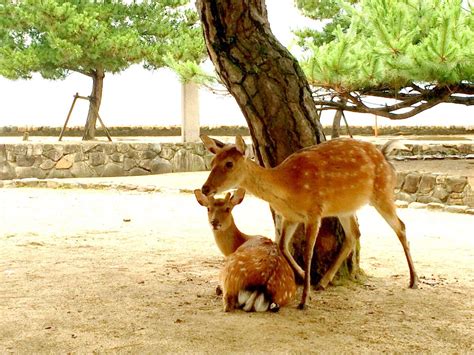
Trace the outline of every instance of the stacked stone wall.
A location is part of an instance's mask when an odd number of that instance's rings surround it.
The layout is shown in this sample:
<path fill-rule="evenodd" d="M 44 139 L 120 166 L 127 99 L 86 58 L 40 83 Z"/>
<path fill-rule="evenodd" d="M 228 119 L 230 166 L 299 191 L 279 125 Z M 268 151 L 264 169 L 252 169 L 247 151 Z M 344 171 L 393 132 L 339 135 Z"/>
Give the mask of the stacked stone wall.
<path fill-rule="evenodd" d="M 1 181 L 6 180 L 33 178 L 41 179 L 95 177 L 132 176 L 176 172 L 203 171 L 209 169 L 212 156 L 201 143 L 136 143 L 120 142 L 40 143 L 23 142 L 12 144 L 0 144 L 0 186 L 4 185 Z M 437 204 L 474 207 L 474 179 L 466 176 L 452 176 L 440 174 L 412 172 L 397 172 L 398 180 L 396 191 L 397 199 L 409 203 Z M 474 155 L 474 144 L 447 145 L 411 145 L 409 151 L 397 151 L 395 159 L 439 159 L 452 158 L 472 159 Z"/>
<path fill-rule="evenodd" d="M 0 144 L 0 180 L 4 180 L 28 178 L 54 178 L 131 176 L 177 172 L 207 170 L 212 156 L 206 152 L 202 144 L 146 143 L 112 143 L 62 143 L 46 144 L 32 143 Z"/>

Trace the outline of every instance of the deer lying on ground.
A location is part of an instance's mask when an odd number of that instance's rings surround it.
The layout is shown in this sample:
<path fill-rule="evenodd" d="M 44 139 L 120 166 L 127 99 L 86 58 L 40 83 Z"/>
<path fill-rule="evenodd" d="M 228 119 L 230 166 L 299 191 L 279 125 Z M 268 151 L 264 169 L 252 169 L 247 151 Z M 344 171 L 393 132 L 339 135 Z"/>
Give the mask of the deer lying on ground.
<path fill-rule="evenodd" d="M 355 245 L 357 232 L 354 212 L 370 202 L 396 233 L 403 247 L 410 273 L 410 288 L 416 288 L 418 279 L 411 256 L 406 236 L 404 223 L 398 218 L 394 201 L 394 189 L 396 181 L 396 174 L 386 157 L 393 143 L 389 142 L 380 151 L 371 143 L 342 138 L 329 141 L 295 152 L 275 168 L 264 168 L 245 156 L 245 143 L 241 137 L 237 135 L 235 144 L 226 144 L 202 135 L 201 140 L 209 151 L 215 154 L 211 164 L 212 170 L 201 191 L 208 196 L 236 187 L 240 187 L 269 203 L 276 213 L 282 217 L 281 231 L 276 241 L 292 266 L 304 280 L 303 294 L 298 308 L 303 309 L 309 297 L 310 281 L 310 270 L 314 247 L 320 226 L 322 217 L 338 217 L 346 235 L 339 254 L 334 262 L 321 279 L 318 286 L 323 289 L 330 283 L 341 264 L 348 256 Z M 306 241 L 304 270 L 298 265 L 289 251 L 288 246 L 299 222 L 304 224 Z"/>
<path fill-rule="evenodd" d="M 208 209 L 208 218 L 218 247 L 227 258 L 221 274 L 221 284 L 223 296 L 224 310 L 227 312 L 241 306 L 245 311 L 276 311 L 290 302 L 295 297 L 296 287 L 294 273 L 284 256 L 280 252 L 278 246 L 270 239 L 260 236 L 251 236 L 240 232 L 233 220 L 232 209 L 243 201 L 245 190 L 239 189 L 232 195 L 228 192 L 224 199 L 215 199 L 211 196 L 207 197 L 199 190 L 194 191 L 197 201 Z"/>

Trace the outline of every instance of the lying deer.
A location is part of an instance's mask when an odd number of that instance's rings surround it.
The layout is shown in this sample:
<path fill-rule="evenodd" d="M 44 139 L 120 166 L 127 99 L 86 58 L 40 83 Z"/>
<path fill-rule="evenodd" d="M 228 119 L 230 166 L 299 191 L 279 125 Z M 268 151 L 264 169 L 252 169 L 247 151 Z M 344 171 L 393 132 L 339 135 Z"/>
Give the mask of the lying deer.
<path fill-rule="evenodd" d="M 197 201 L 208 209 L 208 216 L 213 232 L 217 246 L 227 258 L 221 274 L 221 279 L 224 307 L 224 311 L 230 311 L 240 306 L 246 311 L 276 311 L 290 302 L 295 297 L 296 287 L 294 273 L 284 256 L 280 252 L 278 246 L 269 239 L 264 237 L 247 235 L 241 232 L 235 224 L 232 214 L 232 209 L 243 201 L 245 190 L 239 189 L 232 195 L 228 192 L 224 199 L 215 199 L 211 196 L 207 197 L 199 190 L 194 191 Z"/>
<path fill-rule="evenodd" d="M 410 288 L 416 288 L 418 279 L 410 253 L 403 222 L 397 216 L 394 201 L 394 189 L 396 181 L 396 173 L 385 157 L 391 149 L 393 142 L 389 142 L 380 151 L 371 143 L 348 139 L 336 139 L 303 149 L 291 155 L 275 168 L 264 168 L 245 156 L 245 144 L 241 136 L 236 136 L 236 144 L 226 144 L 202 135 L 202 140 L 207 149 L 215 155 L 211 165 L 212 169 L 201 191 L 208 196 L 236 187 L 241 187 L 258 197 L 268 202 L 275 211 L 282 217 L 281 231 L 276 241 L 292 266 L 304 280 L 303 294 L 298 308 L 303 309 L 309 297 L 311 260 L 322 218 L 334 216 L 338 217 L 344 229 L 346 236 L 338 256 L 333 264 L 319 281 L 319 288 L 325 288 L 332 279 L 342 263 L 348 256 L 355 245 L 357 232 L 355 217 L 355 212 L 368 203 L 372 204 L 396 233 L 403 247 L 410 272 Z M 299 222 L 304 224 L 306 241 L 304 270 L 298 265 L 289 251 L 288 246 Z"/>

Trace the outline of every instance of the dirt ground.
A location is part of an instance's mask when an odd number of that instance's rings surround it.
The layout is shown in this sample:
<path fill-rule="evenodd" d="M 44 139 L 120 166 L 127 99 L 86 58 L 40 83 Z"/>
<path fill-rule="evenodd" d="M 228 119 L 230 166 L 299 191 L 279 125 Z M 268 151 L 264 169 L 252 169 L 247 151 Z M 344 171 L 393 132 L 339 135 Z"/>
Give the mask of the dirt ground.
<path fill-rule="evenodd" d="M 359 214 L 362 233 L 362 267 L 368 276 L 364 282 L 332 287 L 325 291 L 313 291 L 309 310 L 296 310 L 297 301 L 276 313 L 255 314 L 242 312 L 223 313 L 221 300 L 215 293 L 222 257 L 214 244 L 204 208 L 198 205 L 192 194 L 123 192 L 107 190 L 5 189 L 0 189 L 0 353 L 63 353 L 120 352 L 137 353 L 326 352 L 473 353 L 474 325 L 474 216 L 410 209 L 399 210 L 400 217 L 405 221 L 415 263 L 422 282 L 418 290 L 408 289 L 408 270 L 399 241 L 372 208 L 364 208 Z M 236 224 L 247 233 L 273 235 L 270 213 L 265 203 L 248 196 L 235 210 Z"/>

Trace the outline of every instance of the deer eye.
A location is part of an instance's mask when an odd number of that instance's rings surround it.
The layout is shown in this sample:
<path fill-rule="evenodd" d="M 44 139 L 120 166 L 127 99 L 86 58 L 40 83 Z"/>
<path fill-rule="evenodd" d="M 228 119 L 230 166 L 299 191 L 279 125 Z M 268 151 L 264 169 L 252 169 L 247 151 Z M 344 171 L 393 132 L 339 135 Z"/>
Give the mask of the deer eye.
<path fill-rule="evenodd" d="M 227 163 L 226 161 L 226 165 L 225 163 L 226 168 L 230 169 L 233 168 L 233 164 L 234 166 L 233 162 L 229 161 Z"/>

